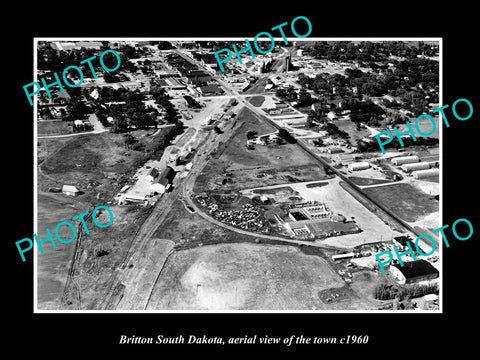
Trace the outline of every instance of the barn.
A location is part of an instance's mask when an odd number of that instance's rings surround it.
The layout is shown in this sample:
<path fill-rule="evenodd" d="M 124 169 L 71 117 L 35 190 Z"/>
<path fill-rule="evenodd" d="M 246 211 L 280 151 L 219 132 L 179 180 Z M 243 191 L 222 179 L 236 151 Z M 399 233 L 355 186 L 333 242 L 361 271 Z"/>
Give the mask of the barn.
<path fill-rule="evenodd" d="M 431 263 L 425 260 L 417 260 L 404 263 L 404 266 L 400 266 L 399 264 L 392 265 L 389 270 L 391 274 L 399 284 L 408 284 L 416 282 L 430 280 L 438 278 L 439 272 Z"/>
<path fill-rule="evenodd" d="M 166 189 L 168 184 L 170 184 L 173 179 L 175 175 L 175 172 L 171 167 L 167 166 L 167 168 L 152 182 L 151 187 L 152 190 L 160 194 L 164 193 Z"/>

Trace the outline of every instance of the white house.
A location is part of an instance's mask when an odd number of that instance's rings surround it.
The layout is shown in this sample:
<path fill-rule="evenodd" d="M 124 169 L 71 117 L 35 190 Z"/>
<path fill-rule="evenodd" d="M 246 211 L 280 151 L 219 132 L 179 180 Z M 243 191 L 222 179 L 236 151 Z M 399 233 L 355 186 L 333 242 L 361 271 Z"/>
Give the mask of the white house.
<path fill-rule="evenodd" d="M 330 111 L 327 115 L 327 117 L 328 119 L 333 120 L 337 118 L 337 117 L 333 111 Z"/>
<path fill-rule="evenodd" d="M 77 196 L 79 192 L 79 191 L 75 186 L 71 185 L 63 185 L 62 189 L 62 193 L 68 196 Z"/>

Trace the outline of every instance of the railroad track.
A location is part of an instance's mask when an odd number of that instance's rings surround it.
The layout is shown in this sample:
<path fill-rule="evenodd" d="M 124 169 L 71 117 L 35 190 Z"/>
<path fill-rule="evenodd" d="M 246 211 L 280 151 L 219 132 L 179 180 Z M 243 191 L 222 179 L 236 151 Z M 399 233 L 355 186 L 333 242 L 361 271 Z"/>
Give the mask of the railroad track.
<path fill-rule="evenodd" d="M 75 295 L 77 303 L 77 307 L 81 308 L 82 304 L 81 299 L 81 292 L 80 288 L 74 279 L 75 272 L 76 266 L 79 256 L 79 250 L 83 233 L 83 224 L 84 223 L 80 222 L 77 228 L 77 232 L 73 254 L 69 269 L 67 273 L 67 277 L 62 297 L 62 302 L 64 305 L 68 305 L 70 290 L 72 283 L 75 290 Z M 88 221 L 92 215 L 93 208 L 92 205 L 89 209 L 88 214 L 84 218 L 85 221 Z"/>

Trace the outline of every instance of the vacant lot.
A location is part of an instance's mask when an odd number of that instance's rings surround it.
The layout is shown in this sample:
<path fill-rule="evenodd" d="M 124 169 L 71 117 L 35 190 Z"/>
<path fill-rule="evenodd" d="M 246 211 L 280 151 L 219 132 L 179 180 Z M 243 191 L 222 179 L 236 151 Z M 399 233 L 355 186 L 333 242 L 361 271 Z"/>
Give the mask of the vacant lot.
<path fill-rule="evenodd" d="M 72 121 L 65 121 L 60 120 L 56 121 L 37 121 L 37 132 L 38 136 L 51 135 L 60 135 L 69 134 L 73 133 Z"/>
<path fill-rule="evenodd" d="M 374 294 L 374 290 L 377 285 L 385 280 L 385 275 L 368 270 L 361 270 L 363 271 L 354 272 L 353 275 L 352 282 L 350 285 L 353 290 L 362 298 L 372 301 L 372 303 L 377 304 L 382 304 L 382 302 L 375 299 Z"/>
<path fill-rule="evenodd" d="M 38 141 L 39 147 L 39 177 L 38 188 L 43 191 L 47 191 L 51 187 L 60 187 L 64 184 L 74 185 L 85 193 L 82 197 L 93 201 L 100 192 L 100 199 L 110 199 L 120 187 L 130 181 L 130 176 L 151 156 L 159 157 L 162 150 L 154 152 L 158 147 L 157 142 L 164 132 L 172 131 L 173 128 L 163 129 L 161 133 L 155 136 L 149 136 L 144 132 L 131 132 L 139 147 L 139 152 L 125 146 L 125 137 L 120 134 L 106 133 L 69 138 L 68 140 L 48 139 L 42 139 Z"/>
<path fill-rule="evenodd" d="M 322 309 L 356 309 L 366 306 L 355 297 L 340 303 L 329 305 L 323 303 L 317 294 L 323 289 L 341 287 L 345 284 L 338 275 L 331 270 L 326 261 L 317 256 L 305 255 L 296 248 L 289 246 L 246 244 L 223 244 L 180 251 L 170 256 L 152 294 L 148 310 L 169 309 L 176 310 L 180 309 L 219 310 L 229 309 L 252 310 L 288 310 L 303 309 L 307 310 Z"/>
<path fill-rule="evenodd" d="M 254 96 L 250 98 L 249 97 L 249 102 L 256 107 L 261 107 L 261 106 L 265 100 L 265 97 L 263 96 Z"/>
<path fill-rule="evenodd" d="M 267 146 L 257 145 L 252 149 L 246 149 L 247 132 L 254 131 L 260 134 L 271 133 L 275 131 L 273 127 L 261 120 L 248 109 L 243 109 L 236 120 L 236 132 L 228 142 L 220 144 L 195 184 L 196 191 L 212 190 L 220 188 L 229 190 L 249 188 L 292 182 L 321 180 L 326 178 L 323 168 L 318 166 L 315 161 L 297 145 L 293 144 L 271 145 Z"/>
<path fill-rule="evenodd" d="M 356 125 L 350 120 L 346 119 L 342 119 L 342 120 L 335 121 L 335 125 L 337 125 L 339 129 L 340 129 L 348 133 L 350 136 L 349 140 L 351 144 L 355 145 L 359 139 L 361 139 L 370 135 L 370 131 L 367 129 L 362 129 L 358 130 L 356 129 Z"/>
<path fill-rule="evenodd" d="M 414 222 L 421 218 L 422 218 L 431 213 L 438 211 L 439 207 L 439 202 L 422 191 L 409 184 L 401 184 L 376 187 L 364 189 L 367 194 L 379 201 L 386 207 L 407 222 Z"/>
<path fill-rule="evenodd" d="M 382 184 L 387 183 L 388 183 L 392 182 L 387 180 L 381 179 L 367 178 L 354 176 L 350 176 L 349 179 L 353 181 L 354 183 L 355 184 L 359 186 L 374 185 Z"/>
<path fill-rule="evenodd" d="M 37 252 L 37 303 L 38 309 L 61 309 L 60 301 L 62 296 L 66 280 L 66 277 L 75 245 L 73 241 L 71 243 L 65 244 L 56 241 L 57 248 L 55 250 L 49 242 L 43 244 L 44 253 Z M 58 194 L 41 194 L 38 195 L 37 230 L 37 235 L 40 240 L 47 238 L 46 228 L 48 228 L 53 232 L 58 223 L 65 221 L 75 222 L 70 219 L 88 210 L 88 204 L 84 204 Z M 59 235 L 66 240 L 71 238 L 71 232 L 68 227 L 64 226 L 60 228 Z"/>
<path fill-rule="evenodd" d="M 151 211 L 151 208 L 147 208 L 131 206 L 115 206 L 109 205 L 115 217 L 112 225 L 106 228 L 99 228 L 93 225 L 91 221 L 87 225 L 90 230 L 90 234 L 82 238 L 82 244 L 79 250 L 80 252 L 79 261 L 75 275 L 75 280 L 80 289 L 82 301 L 81 309 L 96 309 L 99 301 L 105 294 L 108 289 L 106 285 L 111 276 L 113 271 L 121 264 L 127 253 L 130 245 L 135 234 L 141 226 Z"/>

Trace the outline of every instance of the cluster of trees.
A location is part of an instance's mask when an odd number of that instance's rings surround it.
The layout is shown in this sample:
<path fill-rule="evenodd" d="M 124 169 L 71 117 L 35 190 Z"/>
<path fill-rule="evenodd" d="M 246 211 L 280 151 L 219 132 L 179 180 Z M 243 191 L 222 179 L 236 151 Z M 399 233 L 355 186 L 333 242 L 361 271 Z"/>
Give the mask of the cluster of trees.
<path fill-rule="evenodd" d="M 401 301 L 406 299 L 420 297 L 429 294 L 439 294 L 439 287 L 437 283 L 430 283 L 426 285 L 412 284 L 414 285 L 390 285 L 385 282 L 382 282 L 375 287 L 374 291 L 374 295 L 376 299 L 381 300 L 389 300 L 397 298 Z"/>
<path fill-rule="evenodd" d="M 341 137 L 339 138 L 347 139 L 349 138 L 349 134 L 343 130 L 341 130 L 338 126 L 331 122 L 327 122 L 323 124 L 321 128 L 326 131 L 327 131 L 329 135 L 334 136 Z"/>
<path fill-rule="evenodd" d="M 144 129 L 157 124 L 157 117 L 159 114 L 158 110 L 152 107 L 146 107 L 143 101 L 146 97 L 138 92 L 133 92 L 122 88 L 118 89 L 114 89 L 110 87 L 96 88 L 100 97 L 96 100 L 91 100 L 95 107 L 95 113 L 98 119 L 106 126 L 110 125 L 106 119 L 109 116 L 113 117 L 114 122 L 110 130 L 112 132 L 126 132 L 132 125 L 139 129 Z M 108 102 L 125 102 L 125 104 L 113 104 L 107 107 L 103 104 Z M 87 92 L 86 96 L 92 92 L 92 87 Z"/>
<path fill-rule="evenodd" d="M 359 101 L 354 98 L 347 98 L 342 104 L 342 109 L 351 111 L 350 116 L 351 121 L 357 125 L 358 130 L 360 123 L 373 126 L 378 126 L 381 116 L 385 114 L 385 110 L 379 106 L 374 103 L 369 99 L 365 101 Z"/>
<path fill-rule="evenodd" d="M 166 113 L 164 118 L 167 122 L 172 123 L 177 123 L 179 118 L 178 112 L 173 104 L 169 101 L 170 97 L 163 88 L 157 85 L 152 85 L 150 89 L 150 93 L 154 98 L 156 103 L 165 109 Z"/>
<path fill-rule="evenodd" d="M 163 129 L 160 133 L 156 135 L 152 138 L 146 137 L 140 140 L 139 140 L 132 135 L 128 133 L 123 135 L 124 144 L 125 148 L 137 151 L 141 151 L 149 154 L 152 156 L 161 155 L 165 149 L 176 136 L 183 132 L 183 124 L 179 121 L 176 126 Z"/>
<path fill-rule="evenodd" d="M 78 119 L 82 119 L 86 118 L 88 114 L 92 113 L 92 110 L 90 106 L 88 106 L 85 102 L 78 100 L 72 99 L 67 103 L 66 108 L 66 113 L 62 118 L 63 121 L 73 121 Z"/>
<path fill-rule="evenodd" d="M 168 41 L 158 41 L 158 45 L 157 46 L 159 50 L 169 50 L 174 48 L 174 46 Z"/>
<path fill-rule="evenodd" d="M 297 106 L 310 106 L 313 101 L 310 93 L 306 91 L 303 87 L 297 94 L 296 90 L 292 87 L 287 88 L 278 88 L 276 91 L 276 96 L 286 101 L 290 102 L 297 101 Z"/>
<path fill-rule="evenodd" d="M 298 96 L 293 87 L 291 87 L 285 88 L 281 87 L 276 89 L 276 96 L 283 100 L 285 100 L 291 102 L 296 101 Z"/>
<path fill-rule="evenodd" d="M 37 51 L 37 66 L 38 70 L 49 70 L 55 72 L 62 72 L 67 66 L 74 65 L 78 66 L 86 73 L 91 73 L 87 63 L 80 66 L 80 62 L 95 55 L 98 51 L 94 49 L 86 49 L 86 48 L 67 50 L 57 50 L 51 47 L 49 42 L 44 44 L 39 44 Z"/>
<path fill-rule="evenodd" d="M 295 138 L 291 135 L 289 131 L 283 128 L 282 128 L 278 130 L 278 136 L 282 139 L 288 143 L 295 143 L 297 142 Z"/>
<path fill-rule="evenodd" d="M 439 141 L 439 138 L 418 136 L 416 142 L 410 137 L 401 139 L 404 144 L 403 148 L 416 145 L 421 146 L 429 146 L 438 145 Z M 380 149 L 378 142 L 374 137 L 374 141 L 369 142 L 365 142 L 361 140 L 357 140 L 357 147 L 360 152 L 379 151 Z M 396 136 L 394 136 L 393 140 L 389 143 L 384 145 L 385 149 L 393 148 L 398 149 L 402 148 Z"/>
<path fill-rule="evenodd" d="M 437 45 L 421 42 L 410 42 L 396 41 L 376 42 L 364 41 L 360 42 L 340 41 L 333 41 L 331 42 L 324 41 L 320 42 L 316 42 L 312 45 L 306 48 L 306 52 L 314 56 L 315 58 L 339 61 L 350 61 L 375 62 L 385 60 L 391 55 L 407 58 L 416 58 L 418 55 L 433 56 L 437 55 L 439 50 Z"/>
<path fill-rule="evenodd" d="M 100 66 L 98 57 L 104 51 L 110 48 L 108 41 L 102 41 L 103 45 L 100 50 L 85 48 L 66 50 L 58 50 L 51 47 L 49 43 L 39 44 L 37 52 L 37 69 L 46 71 L 49 70 L 53 72 L 62 72 L 67 67 L 71 65 L 78 66 L 86 76 L 90 76 L 91 72 L 88 63 L 80 64 L 80 62 L 97 54 L 97 58 L 92 63 L 97 74 L 104 71 Z M 119 54 L 121 61 L 121 69 L 132 72 L 137 71 L 137 66 L 132 62 L 128 60 L 148 55 L 149 50 L 142 47 L 134 47 L 126 44 L 118 47 L 115 51 Z M 109 68 L 114 68 L 117 63 L 116 57 L 112 54 L 106 54 L 103 59 L 105 66 Z M 115 79 L 114 75 L 107 72 L 105 74 L 110 80 Z M 75 77 L 78 74 L 74 71 L 70 71 L 71 75 Z"/>

